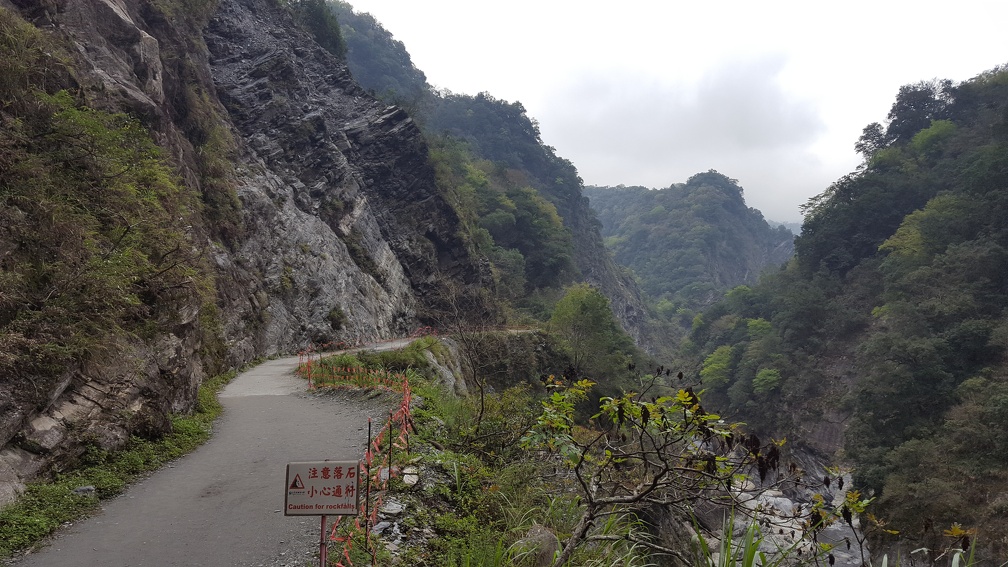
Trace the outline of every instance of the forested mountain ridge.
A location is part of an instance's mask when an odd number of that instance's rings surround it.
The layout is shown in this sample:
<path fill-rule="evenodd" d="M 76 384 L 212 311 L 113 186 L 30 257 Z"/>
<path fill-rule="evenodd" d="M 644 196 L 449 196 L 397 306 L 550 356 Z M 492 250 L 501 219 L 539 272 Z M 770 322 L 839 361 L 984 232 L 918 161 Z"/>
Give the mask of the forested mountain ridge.
<path fill-rule="evenodd" d="M 730 413 L 772 434 L 786 434 L 852 463 L 859 487 L 878 496 L 876 513 L 901 534 L 887 543 L 902 545 L 904 553 L 916 548 L 943 549 L 954 521 L 969 529 L 985 557 L 1004 557 L 1008 554 L 1008 363 L 1008 68 L 998 68 L 958 85 L 947 81 L 923 82 L 902 87 L 884 124 L 869 124 L 856 146 L 866 159 L 860 169 L 841 179 L 805 206 L 802 233 L 796 240 L 796 256 L 785 268 L 752 286 L 736 288 L 698 320 L 684 349 L 695 357 L 708 395 Z"/>
<path fill-rule="evenodd" d="M 656 190 L 639 187 L 586 187 L 585 192 L 601 222 L 606 244 L 618 263 L 631 269 L 638 278 L 642 289 L 663 305 L 666 311 L 690 313 L 713 303 L 729 289 L 738 285 L 755 283 L 765 270 L 782 266 L 793 254 L 793 234 L 782 227 L 772 228 L 758 211 L 746 206 L 742 189 L 736 181 L 714 171 L 693 175 L 687 182 Z"/>
<path fill-rule="evenodd" d="M 643 346 L 654 346 L 655 340 L 649 329 L 642 297 L 635 283 L 619 269 L 603 245 L 599 223 L 583 193 L 584 187 L 575 167 L 570 161 L 556 155 L 555 150 L 542 142 L 537 124 L 526 115 L 524 107 L 518 102 L 509 103 L 482 92 L 474 96 L 444 93 L 437 98 L 428 117 L 427 131 L 444 133 L 453 138 L 464 140 L 476 155 L 493 162 L 496 172 L 520 186 L 532 188 L 555 208 L 567 235 L 546 235 L 537 242 L 529 242 L 523 250 L 547 258 L 533 274 L 548 275 L 556 284 L 585 281 L 599 288 L 610 300 L 612 309 L 627 331 Z M 479 205 L 480 225 L 505 247 L 514 246 L 522 249 L 522 239 L 535 233 L 512 221 L 512 207 L 506 200 L 489 199 Z"/>

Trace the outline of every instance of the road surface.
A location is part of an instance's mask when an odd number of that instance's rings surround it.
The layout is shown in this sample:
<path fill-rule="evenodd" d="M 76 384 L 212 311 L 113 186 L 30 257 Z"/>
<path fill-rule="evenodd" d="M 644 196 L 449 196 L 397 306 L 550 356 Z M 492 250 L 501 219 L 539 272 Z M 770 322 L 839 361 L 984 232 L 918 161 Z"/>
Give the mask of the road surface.
<path fill-rule="evenodd" d="M 376 430 L 383 425 L 396 398 L 388 394 L 374 398 L 363 392 L 316 395 L 305 394 L 306 382 L 293 375 L 298 359 L 290 357 L 268 361 L 238 376 L 219 394 L 225 413 L 214 425 L 214 435 L 204 446 L 130 487 L 123 495 L 103 503 L 101 512 L 62 531 L 46 546 L 14 563 L 18 567 L 46 566 L 119 567 L 231 566 L 300 567 L 317 563 L 320 517 L 283 516 L 286 463 L 295 461 L 350 460 L 360 459 L 367 441 L 367 417 L 373 417 Z"/>

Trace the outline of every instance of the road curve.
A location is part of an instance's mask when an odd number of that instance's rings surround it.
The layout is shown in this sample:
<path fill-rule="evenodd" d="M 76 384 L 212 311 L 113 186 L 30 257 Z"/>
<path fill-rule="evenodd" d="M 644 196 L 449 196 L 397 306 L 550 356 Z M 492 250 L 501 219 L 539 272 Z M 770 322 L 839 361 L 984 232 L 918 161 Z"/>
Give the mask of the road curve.
<path fill-rule="evenodd" d="M 320 396 L 305 393 L 305 382 L 294 375 L 296 356 L 268 361 L 238 376 L 219 394 L 225 413 L 214 425 L 214 435 L 205 445 L 130 487 L 124 494 L 103 504 L 99 513 L 64 530 L 45 547 L 13 563 L 19 567 L 41 566 L 122 567 L 228 566 L 303 567 L 318 555 L 319 517 L 292 517 L 283 515 L 286 462 L 360 459 L 366 444 L 368 418 L 373 417 L 377 429 L 384 423 L 394 399 L 388 395 L 373 399 L 359 392 Z"/>

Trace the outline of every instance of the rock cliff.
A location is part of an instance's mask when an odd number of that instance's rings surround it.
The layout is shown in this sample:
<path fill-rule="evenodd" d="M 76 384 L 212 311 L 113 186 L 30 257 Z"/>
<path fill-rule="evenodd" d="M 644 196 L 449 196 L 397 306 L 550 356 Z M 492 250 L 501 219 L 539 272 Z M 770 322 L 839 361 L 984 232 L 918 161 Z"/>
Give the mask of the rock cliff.
<path fill-rule="evenodd" d="M 406 334 L 422 322 L 418 314 L 449 280 L 477 286 L 491 285 L 488 268 L 469 255 L 459 236 L 459 218 L 437 190 L 422 135 L 404 111 L 379 103 L 355 84 L 344 63 L 317 46 L 276 3 L 265 0 L 222 0 L 214 6 L 196 1 L 160 2 L 111 0 L 0 0 L 0 7 L 15 12 L 68 47 L 76 93 L 90 106 L 137 116 L 170 156 L 184 185 L 200 194 L 204 211 L 188 228 L 193 249 L 201 254 L 214 283 L 216 301 L 204 302 L 194 293 L 151 338 L 124 335 L 106 349 L 65 369 L 44 396 L 21 395 L 26 384 L 6 379 L 0 387 L 0 504 L 10 500 L 25 481 L 58 469 L 92 444 L 115 448 L 136 433 L 156 433 L 170 427 L 167 414 L 192 407 L 198 385 L 207 374 L 246 363 L 259 356 L 293 352 L 313 342 L 359 342 Z"/>
<path fill-rule="evenodd" d="M 246 237 L 232 254 L 219 254 L 218 264 L 226 273 L 238 267 L 238 278 L 263 285 L 268 307 L 239 297 L 230 298 L 245 315 L 229 316 L 229 335 L 259 336 L 255 351 L 292 348 L 336 338 L 353 341 L 368 340 L 408 332 L 416 323 L 417 296 L 437 289 L 441 277 L 477 284 L 485 277 L 458 238 L 458 217 L 437 191 L 423 138 L 405 111 L 376 102 L 353 81 L 344 64 L 314 44 L 268 2 L 233 2 L 224 0 L 205 31 L 215 89 L 228 112 L 239 139 L 238 193 L 245 213 Z M 260 333 L 249 333 L 260 312 L 268 316 Z M 342 310 L 342 329 L 335 329 L 333 311 Z"/>

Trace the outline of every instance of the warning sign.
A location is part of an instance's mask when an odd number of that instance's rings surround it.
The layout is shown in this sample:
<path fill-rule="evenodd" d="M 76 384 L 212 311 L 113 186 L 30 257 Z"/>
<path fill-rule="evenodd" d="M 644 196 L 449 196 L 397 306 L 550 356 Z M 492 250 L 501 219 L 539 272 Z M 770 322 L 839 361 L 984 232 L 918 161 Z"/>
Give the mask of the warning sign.
<path fill-rule="evenodd" d="M 358 486 L 360 461 L 290 462 L 287 466 L 284 515 L 355 515 L 359 508 L 359 493 Z"/>

